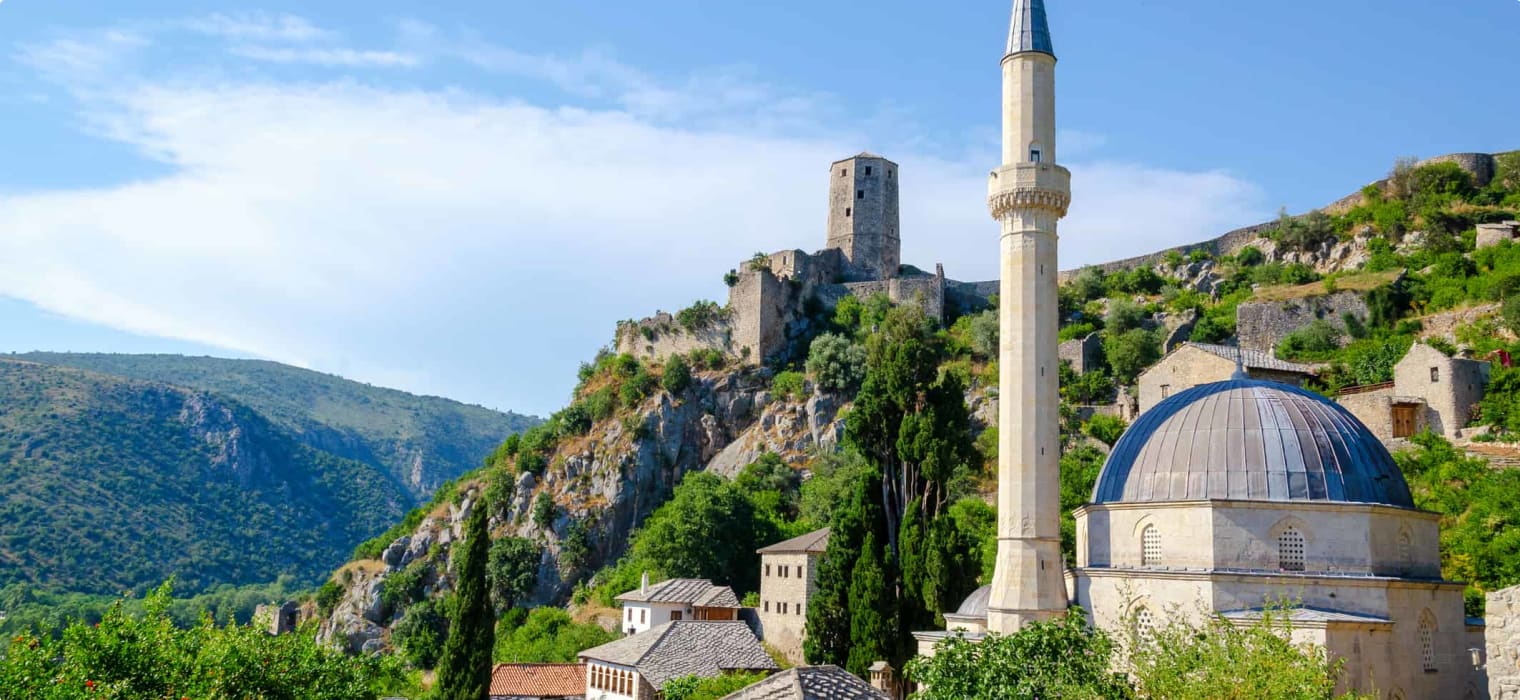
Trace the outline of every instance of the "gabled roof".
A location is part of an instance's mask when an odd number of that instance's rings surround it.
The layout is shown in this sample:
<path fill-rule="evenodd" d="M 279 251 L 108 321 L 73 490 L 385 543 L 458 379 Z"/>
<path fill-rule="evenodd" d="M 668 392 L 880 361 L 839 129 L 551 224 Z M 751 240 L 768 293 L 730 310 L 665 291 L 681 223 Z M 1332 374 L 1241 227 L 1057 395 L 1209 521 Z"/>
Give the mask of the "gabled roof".
<path fill-rule="evenodd" d="M 1186 342 L 1178 347 L 1192 347 L 1233 362 L 1239 357 L 1247 369 L 1260 369 L 1314 375 L 1318 370 L 1312 365 L 1294 363 L 1281 360 L 1270 354 L 1255 350 L 1212 344 Z"/>
<path fill-rule="evenodd" d="M 636 589 L 618 596 L 616 600 L 626 602 L 671 603 L 693 606 L 733 608 L 740 608 L 740 602 L 733 590 L 726 586 L 717 586 L 705 579 L 670 579 L 648 586 L 648 590 Z"/>
<path fill-rule="evenodd" d="M 668 680 L 686 676 L 713 677 L 727 671 L 773 671 L 779 668 L 744 622 L 683 620 L 665 623 L 644 632 L 580 652 L 580 659 L 633 667 L 655 687 L 660 689 Z"/>
<path fill-rule="evenodd" d="M 1053 46 L 1044 4 L 1042 0 L 1015 0 L 1006 56 L 1024 52 L 1039 52 L 1054 56 Z"/>
<path fill-rule="evenodd" d="M 829 532 L 828 527 L 758 549 L 756 553 L 765 554 L 794 553 L 823 553 L 827 547 Z"/>
<path fill-rule="evenodd" d="M 1316 623 L 1393 624 L 1389 618 L 1310 607 L 1299 607 L 1288 610 L 1285 616 L 1281 610 L 1272 613 L 1276 619 L 1284 619 L 1295 624 Z M 1254 621 L 1260 619 L 1268 613 L 1260 608 L 1220 612 L 1221 617 L 1234 621 Z"/>
<path fill-rule="evenodd" d="M 530 696 L 547 698 L 584 696 L 586 692 L 586 667 L 583 663 L 531 664 L 497 664 L 493 670 L 489 695 Z"/>
<path fill-rule="evenodd" d="M 721 700 L 887 700 L 888 696 L 857 677 L 834 665 L 795 667 L 723 697 Z"/>

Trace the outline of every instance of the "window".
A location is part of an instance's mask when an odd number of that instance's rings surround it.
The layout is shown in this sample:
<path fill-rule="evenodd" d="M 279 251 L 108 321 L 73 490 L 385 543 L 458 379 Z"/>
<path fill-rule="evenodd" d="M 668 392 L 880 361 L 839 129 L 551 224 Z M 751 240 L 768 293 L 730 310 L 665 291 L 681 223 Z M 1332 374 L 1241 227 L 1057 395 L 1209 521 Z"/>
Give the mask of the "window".
<path fill-rule="evenodd" d="M 889 169 L 888 172 L 888 179 L 892 179 L 894 172 L 893 170 Z"/>
<path fill-rule="evenodd" d="M 796 616 L 803 616 L 803 606 L 800 602 L 795 608 Z"/>
<path fill-rule="evenodd" d="M 1435 367 L 1430 367 L 1430 379 L 1432 383 L 1439 383 L 1439 368 Z"/>
<path fill-rule="evenodd" d="M 1154 637 L 1155 627 L 1154 617 L 1147 607 L 1142 606 L 1135 611 L 1134 619 L 1135 631 L 1138 637 L 1143 640 L 1149 640 Z"/>
<path fill-rule="evenodd" d="M 864 197 L 864 191 L 862 190 L 857 190 L 857 200 L 862 200 Z"/>
<path fill-rule="evenodd" d="M 801 565 L 795 567 L 795 573 L 798 578 L 803 578 L 803 570 Z"/>
<path fill-rule="evenodd" d="M 770 603 L 767 599 L 762 602 L 762 607 L 764 612 L 770 612 Z"/>
<path fill-rule="evenodd" d="M 1409 533 L 1400 533 L 1398 543 L 1398 554 L 1401 572 L 1407 574 L 1412 570 L 1412 548 Z"/>
<path fill-rule="evenodd" d="M 670 621 L 678 621 L 682 620 L 683 613 L 680 611 L 672 611 L 670 615 Z"/>
<path fill-rule="evenodd" d="M 631 622 L 633 617 L 633 610 L 634 609 L 630 608 L 626 610 L 626 617 L 629 622 Z"/>
<path fill-rule="evenodd" d="M 840 173 L 840 177 L 847 177 L 847 169 L 841 169 Z"/>
<path fill-rule="evenodd" d="M 770 577 L 771 573 L 771 568 L 770 564 L 766 564 L 764 568 L 764 577 Z"/>
<path fill-rule="evenodd" d="M 1305 537 L 1291 525 L 1278 536 L 1279 569 L 1286 571 L 1305 571 Z"/>
<path fill-rule="evenodd" d="M 845 214 L 846 218 L 850 218 L 852 213 L 852 209 L 847 207 L 845 211 Z"/>
<path fill-rule="evenodd" d="M 1159 566 L 1161 561 L 1161 539 L 1158 529 L 1153 525 L 1146 525 L 1142 532 L 1142 566 Z"/>
<path fill-rule="evenodd" d="M 866 166 L 865 171 L 865 176 L 870 177 L 872 174 L 872 167 L 870 166 Z"/>
<path fill-rule="evenodd" d="M 1041 150 L 1038 148 L 1031 148 L 1029 155 L 1030 162 L 1039 164 L 1041 161 Z"/>
<path fill-rule="evenodd" d="M 1423 670 L 1428 673 L 1437 671 L 1434 643 L 1435 619 L 1428 609 L 1421 613 L 1419 625 L 1419 637 L 1421 648 L 1421 658 Z"/>
<path fill-rule="evenodd" d="M 1170 393 L 1170 385 L 1164 384 L 1160 386 L 1160 396 L 1164 399 L 1168 397 Z"/>
<path fill-rule="evenodd" d="M 640 609 L 640 623 L 647 623 L 647 609 Z"/>

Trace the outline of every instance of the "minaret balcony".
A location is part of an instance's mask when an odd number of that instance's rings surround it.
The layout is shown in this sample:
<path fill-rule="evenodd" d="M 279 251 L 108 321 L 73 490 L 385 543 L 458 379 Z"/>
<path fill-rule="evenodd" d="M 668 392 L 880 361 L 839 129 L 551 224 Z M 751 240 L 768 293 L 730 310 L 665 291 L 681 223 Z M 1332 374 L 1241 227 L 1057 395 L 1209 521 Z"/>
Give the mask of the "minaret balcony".
<path fill-rule="evenodd" d="M 1024 162 L 1004 165 L 991 172 L 989 183 L 989 207 L 994 218 L 1001 219 L 1005 213 L 1011 210 L 1032 208 L 1052 211 L 1058 216 L 1064 216 L 1070 203 L 1070 172 L 1059 164 Z"/>

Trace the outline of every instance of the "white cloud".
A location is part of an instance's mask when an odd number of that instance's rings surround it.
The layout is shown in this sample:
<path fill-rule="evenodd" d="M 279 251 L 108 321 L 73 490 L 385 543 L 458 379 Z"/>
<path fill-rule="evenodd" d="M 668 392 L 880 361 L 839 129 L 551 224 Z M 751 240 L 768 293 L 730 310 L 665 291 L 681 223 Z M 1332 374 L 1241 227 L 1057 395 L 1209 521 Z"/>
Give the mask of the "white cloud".
<path fill-rule="evenodd" d="M 595 85 L 625 107 L 594 110 L 535 104 L 456 89 L 396 89 L 345 81 L 293 84 L 221 78 L 202 83 L 173 76 L 131 84 L 83 103 L 91 120 L 109 124 L 108 134 L 175 168 L 168 176 L 111 187 L 0 197 L 0 292 L 61 314 L 131 331 L 206 343 L 382 383 L 515 409 L 547 412 L 561 405 L 577 364 L 610 338 L 613 322 L 724 294 L 720 274 L 753 251 L 822 246 L 827 162 L 862 149 L 857 138 L 817 128 L 787 130 L 784 115 L 815 116 L 829 101 L 767 87 L 755 93 L 719 74 L 662 82 L 594 53 L 570 62 L 501 51 L 494 65 L 568 85 Z M 1072 165 L 1076 190 L 1073 214 L 1063 225 L 1064 263 L 1094 262 L 1217 234 L 1259 213 L 1258 192 L 1224 173 L 1187 173 L 1096 161 Z M 951 277 L 982 280 L 996 276 L 996 229 L 984 206 L 989 152 L 952 160 L 909 152 L 888 152 L 902 162 L 905 261 L 926 267 L 943 260 Z M 759 101 L 796 101 L 763 119 L 743 118 Z"/>
<path fill-rule="evenodd" d="M 413 54 L 390 51 L 362 50 L 343 48 L 296 48 L 243 45 L 230 47 L 229 51 L 234 55 L 254 60 L 286 64 L 308 64 L 333 67 L 415 67 L 422 60 Z"/>
<path fill-rule="evenodd" d="M 308 42 L 334 38 L 334 33 L 317 27 L 305 18 L 287 14 L 274 15 L 260 12 L 233 14 L 216 13 L 201 17 L 189 19 L 179 23 L 184 29 L 209 36 L 238 41 L 281 42 Z"/>

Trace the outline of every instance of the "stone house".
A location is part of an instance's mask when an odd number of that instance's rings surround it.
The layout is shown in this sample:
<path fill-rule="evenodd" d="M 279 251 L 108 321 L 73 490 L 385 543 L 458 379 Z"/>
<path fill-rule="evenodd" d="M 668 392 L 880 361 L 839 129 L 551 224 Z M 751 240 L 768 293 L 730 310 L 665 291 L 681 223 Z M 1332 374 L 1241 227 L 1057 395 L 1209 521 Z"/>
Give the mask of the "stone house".
<path fill-rule="evenodd" d="M 1476 414 L 1476 408 L 1483 398 L 1490 374 L 1490 363 L 1459 357 L 1450 357 L 1428 345 L 1416 342 L 1394 368 L 1394 381 L 1382 384 L 1348 388 L 1337 395 L 1337 401 L 1365 424 L 1368 429 L 1381 440 L 1407 438 L 1427 428 L 1450 439 L 1460 437 L 1462 431 Z"/>
<path fill-rule="evenodd" d="M 586 695 L 586 665 L 578 663 L 525 663 L 521 664 L 498 664 L 494 667 L 489 690 L 489 700 L 584 700 Z"/>
<path fill-rule="evenodd" d="M 1247 377 L 1300 386 L 1315 374 L 1314 366 L 1280 360 L 1266 352 L 1220 345 L 1186 342 L 1176 348 L 1138 376 L 1138 412 L 1143 414 L 1166 398 L 1192 387 L 1229 379 L 1235 374 L 1237 357 L 1243 365 Z"/>
<path fill-rule="evenodd" d="M 688 676 L 713 677 L 732 672 L 767 672 L 779 670 L 779 666 L 768 654 L 745 622 L 736 621 L 711 621 L 677 620 L 660 625 L 646 631 L 580 652 L 579 657 L 586 666 L 586 686 L 588 698 L 596 700 L 657 700 L 665 684 L 671 680 Z"/>
<path fill-rule="evenodd" d="M 892 696 L 838 667 L 831 665 L 795 667 L 774 675 L 760 682 L 725 696 L 719 700 L 890 700 Z"/>
<path fill-rule="evenodd" d="M 625 634 L 632 635 L 641 633 L 668 622 L 685 620 L 730 621 L 738 619 L 740 602 L 732 589 L 726 586 L 717 586 L 704 579 L 671 579 L 650 585 L 647 573 L 643 575 L 640 588 L 623 594 L 615 598 L 623 604 L 622 627 Z"/>
<path fill-rule="evenodd" d="M 1483 248 L 1497 245 L 1504 240 L 1513 241 L 1520 237 L 1520 221 L 1507 221 L 1499 223 L 1477 224 L 1476 248 Z"/>
<path fill-rule="evenodd" d="M 1062 361 L 1069 363 L 1072 370 L 1079 374 L 1085 373 L 1101 366 L 1103 357 L 1103 350 L 1100 334 L 1095 332 L 1083 338 L 1077 338 L 1060 343 L 1057 350 L 1058 358 Z"/>
<path fill-rule="evenodd" d="M 816 589 L 817 566 L 827 547 L 829 530 L 826 528 L 756 550 L 761 556 L 761 602 L 758 613 L 762 638 L 793 663 L 802 663 L 802 645 L 805 633 L 807 603 Z"/>
<path fill-rule="evenodd" d="M 292 600 L 280 605 L 264 604 L 256 606 L 253 616 L 253 624 L 264 628 L 272 635 L 278 635 L 292 632 L 299 626 L 299 606 Z M 0 615 L 2 621 L 4 615 Z"/>

